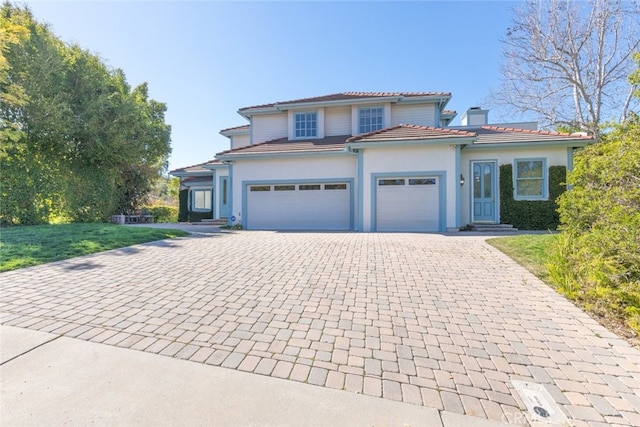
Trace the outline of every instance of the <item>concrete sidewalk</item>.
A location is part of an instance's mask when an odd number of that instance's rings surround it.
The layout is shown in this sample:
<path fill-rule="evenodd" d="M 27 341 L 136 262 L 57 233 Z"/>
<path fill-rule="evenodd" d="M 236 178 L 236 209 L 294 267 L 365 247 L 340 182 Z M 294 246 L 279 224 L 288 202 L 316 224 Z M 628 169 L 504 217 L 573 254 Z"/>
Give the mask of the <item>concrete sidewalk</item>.
<path fill-rule="evenodd" d="M 0 421 L 2 425 L 210 425 L 256 426 L 273 425 L 356 426 L 499 426 L 503 423 L 424 407 L 253 374 L 65 337 L 53 334 L 8 326 L 0 326 L 0 378 L 1 382 Z"/>

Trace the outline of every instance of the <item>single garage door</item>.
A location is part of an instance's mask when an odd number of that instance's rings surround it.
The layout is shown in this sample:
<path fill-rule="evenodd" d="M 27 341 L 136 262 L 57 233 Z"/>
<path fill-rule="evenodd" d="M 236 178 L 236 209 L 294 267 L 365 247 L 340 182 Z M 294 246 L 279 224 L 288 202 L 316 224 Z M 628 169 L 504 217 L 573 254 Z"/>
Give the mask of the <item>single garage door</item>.
<path fill-rule="evenodd" d="M 247 229 L 282 230 L 349 230 L 351 226 L 351 194 L 350 183 L 344 182 L 335 183 L 259 184 L 247 185 Z"/>
<path fill-rule="evenodd" d="M 439 231 L 440 226 L 439 185 L 439 177 L 386 177 L 377 179 L 376 186 L 376 231 Z"/>

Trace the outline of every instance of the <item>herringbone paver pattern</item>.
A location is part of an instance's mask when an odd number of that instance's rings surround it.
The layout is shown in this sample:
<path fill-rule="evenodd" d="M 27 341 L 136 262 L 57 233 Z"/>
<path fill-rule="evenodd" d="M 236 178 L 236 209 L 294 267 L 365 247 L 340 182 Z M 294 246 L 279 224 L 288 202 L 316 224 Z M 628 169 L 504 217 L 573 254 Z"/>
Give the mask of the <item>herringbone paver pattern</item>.
<path fill-rule="evenodd" d="M 513 379 L 543 383 L 575 425 L 640 425 L 640 352 L 598 324 L 501 253 L 488 246 L 482 237 L 406 234 L 239 232 L 158 242 L 1 274 L 0 310 L 2 323 L 208 364 L 488 418 L 525 424 L 522 402 L 510 383 Z"/>

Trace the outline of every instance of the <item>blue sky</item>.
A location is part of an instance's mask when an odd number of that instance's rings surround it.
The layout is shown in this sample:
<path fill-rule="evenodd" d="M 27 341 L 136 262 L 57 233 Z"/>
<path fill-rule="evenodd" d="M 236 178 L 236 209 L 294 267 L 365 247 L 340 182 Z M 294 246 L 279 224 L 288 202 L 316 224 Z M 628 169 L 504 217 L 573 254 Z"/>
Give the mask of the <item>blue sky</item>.
<path fill-rule="evenodd" d="M 491 89 L 498 87 L 501 56 L 500 40 L 510 23 L 515 2 L 500 1 L 342 2 L 300 2 L 138 1 L 78 2 L 26 1 L 39 22 L 46 22 L 63 41 L 76 43 L 101 57 L 110 67 L 123 69 L 132 87 L 148 81 L 151 97 L 167 104 L 166 120 L 172 127 L 172 152 L 169 169 L 200 163 L 213 158 L 215 153 L 228 148 L 228 139 L 217 133 L 222 129 L 247 123 L 236 111 L 247 106 L 347 91 L 449 91 L 454 96 L 446 108 L 459 111 L 454 124 L 459 124 L 460 114 L 469 107 L 485 105 Z M 492 110 L 489 121 L 520 120 Z"/>

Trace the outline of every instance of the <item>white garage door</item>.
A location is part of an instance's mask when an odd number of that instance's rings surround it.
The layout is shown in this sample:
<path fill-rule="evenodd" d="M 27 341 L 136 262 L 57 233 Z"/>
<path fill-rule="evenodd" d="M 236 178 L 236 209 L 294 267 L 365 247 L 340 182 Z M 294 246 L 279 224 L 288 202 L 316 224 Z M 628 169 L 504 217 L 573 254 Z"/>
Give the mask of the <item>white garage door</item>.
<path fill-rule="evenodd" d="M 439 231 L 440 226 L 439 185 L 439 177 L 408 177 L 388 178 L 377 178 L 376 187 L 376 230 L 381 231 Z"/>
<path fill-rule="evenodd" d="M 262 184 L 248 185 L 246 189 L 247 193 L 247 229 L 288 230 L 349 230 L 351 226 L 351 197 L 350 184 L 342 182 L 334 183 Z"/>

